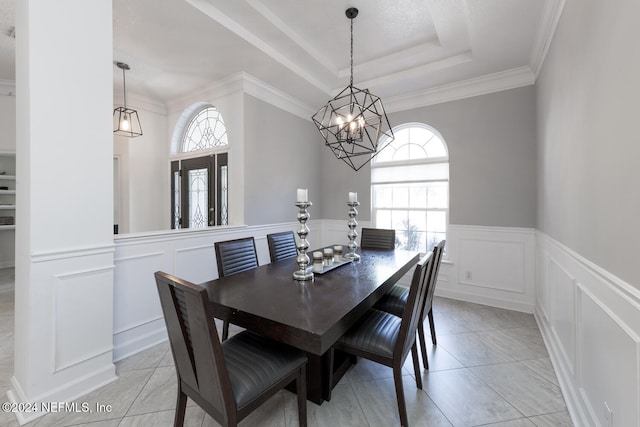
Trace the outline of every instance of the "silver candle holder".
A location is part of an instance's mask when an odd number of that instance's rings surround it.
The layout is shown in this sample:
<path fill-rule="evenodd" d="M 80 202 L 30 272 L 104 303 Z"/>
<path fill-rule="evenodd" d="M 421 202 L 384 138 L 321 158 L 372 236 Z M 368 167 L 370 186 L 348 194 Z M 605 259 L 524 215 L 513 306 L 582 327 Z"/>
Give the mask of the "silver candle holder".
<path fill-rule="evenodd" d="M 358 225 L 356 219 L 358 212 L 356 208 L 360 203 L 356 201 L 351 202 L 347 202 L 349 209 L 348 213 L 349 219 L 347 224 L 349 229 L 348 236 L 349 241 L 348 246 L 349 250 L 343 257 L 350 260 L 355 261 L 360 260 L 360 256 L 355 252 L 358 246 L 357 242 L 355 240 L 358 235 L 356 229 Z"/>
<path fill-rule="evenodd" d="M 296 259 L 299 269 L 293 273 L 293 279 L 301 281 L 307 281 L 315 279 L 313 273 L 308 267 L 310 263 L 310 259 L 306 252 L 309 247 L 309 243 L 306 238 L 309 232 L 309 228 L 306 224 L 310 216 L 307 210 L 313 204 L 307 200 L 306 202 L 296 202 L 295 204 L 299 209 L 297 216 L 300 226 L 297 232 L 299 239 L 297 246 L 298 254 Z"/>

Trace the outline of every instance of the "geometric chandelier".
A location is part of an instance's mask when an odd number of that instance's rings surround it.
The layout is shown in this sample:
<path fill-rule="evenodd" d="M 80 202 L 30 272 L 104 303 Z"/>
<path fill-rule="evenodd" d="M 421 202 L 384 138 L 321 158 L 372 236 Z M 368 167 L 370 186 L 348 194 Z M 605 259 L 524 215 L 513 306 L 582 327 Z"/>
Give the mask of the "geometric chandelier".
<path fill-rule="evenodd" d="M 325 141 L 325 145 L 329 147 L 337 158 L 342 160 L 356 171 L 370 161 L 384 146 L 379 148 L 378 143 L 381 137 L 386 135 L 385 146 L 395 138 L 380 98 L 370 93 L 368 89 L 360 89 L 353 86 L 353 20 L 358 14 L 358 8 L 348 8 L 345 13 L 351 22 L 351 70 L 350 84 L 313 115 L 312 119 Z"/>
<path fill-rule="evenodd" d="M 118 61 L 115 65 L 123 71 L 123 82 L 124 102 L 124 106 L 115 108 L 113 113 L 114 125 L 114 134 L 132 138 L 143 135 L 137 111 L 133 109 L 127 108 L 126 95 L 126 88 L 125 71 L 130 69 L 129 65 Z"/>

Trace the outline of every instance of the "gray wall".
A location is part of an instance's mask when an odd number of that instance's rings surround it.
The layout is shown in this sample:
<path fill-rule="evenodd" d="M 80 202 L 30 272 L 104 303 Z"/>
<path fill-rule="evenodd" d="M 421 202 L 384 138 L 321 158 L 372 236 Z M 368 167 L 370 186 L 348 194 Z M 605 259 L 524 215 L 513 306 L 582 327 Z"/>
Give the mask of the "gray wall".
<path fill-rule="evenodd" d="M 357 192 L 360 205 L 357 221 L 370 221 L 370 197 L 371 191 L 370 168 L 367 164 L 357 172 L 341 160 L 337 159 L 329 147 L 324 146 L 324 141 L 315 127 L 313 136 L 314 144 L 321 148 L 321 154 L 319 160 L 322 166 L 321 174 L 322 190 L 322 205 L 319 210 L 322 218 L 327 219 L 348 219 L 347 210 L 348 192 Z"/>
<path fill-rule="evenodd" d="M 321 198 L 319 151 L 321 147 L 313 143 L 315 128 L 311 121 L 296 116 L 249 95 L 245 95 L 245 164 L 246 168 L 245 181 L 245 224 L 252 225 L 289 222 L 296 220 L 297 209 L 294 205 L 297 188 L 309 188 L 309 197 L 314 204 L 310 211 L 312 219 L 319 219 L 316 208 L 322 205 Z"/>
<path fill-rule="evenodd" d="M 640 141 L 638 134 L 640 87 L 638 80 L 640 73 L 640 26 L 636 25 L 640 12 L 640 3 L 630 1 L 610 3 L 593 0 L 567 0 L 564 10 L 538 82 L 538 229 L 596 264 L 640 289 L 640 272 L 634 262 L 640 252 L 640 192 L 638 188 L 640 181 Z"/>
<path fill-rule="evenodd" d="M 530 86 L 521 88 L 420 108 L 388 114 L 392 126 L 410 122 L 421 122 L 436 128 L 443 136 L 449 148 L 450 160 L 450 224 L 519 227 L 536 227 L 536 125 L 535 87 Z M 370 220 L 370 170 L 368 166 L 355 173 L 342 162 L 331 156 L 330 150 L 325 148 L 323 156 L 323 218 L 345 218 L 346 191 L 357 191 L 361 205 L 359 219 Z"/>

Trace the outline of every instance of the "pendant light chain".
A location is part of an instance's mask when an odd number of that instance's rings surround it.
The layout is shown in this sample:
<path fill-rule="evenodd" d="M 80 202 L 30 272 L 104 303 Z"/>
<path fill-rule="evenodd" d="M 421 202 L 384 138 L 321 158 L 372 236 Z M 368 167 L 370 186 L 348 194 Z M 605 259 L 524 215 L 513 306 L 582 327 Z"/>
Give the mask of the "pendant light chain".
<path fill-rule="evenodd" d="M 125 69 L 123 66 L 122 70 L 123 74 L 123 88 L 124 100 L 124 104 L 125 110 L 127 106 L 126 93 L 126 82 L 125 73 Z"/>
<path fill-rule="evenodd" d="M 350 33 L 351 31 L 350 42 L 351 47 L 350 50 L 350 70 L 351 74 L 350 79 L 350 86 L 353 86 L 353 74 L 354 76 L 353 65 L 353 18 L 351 18 L 350 21 Z"/>

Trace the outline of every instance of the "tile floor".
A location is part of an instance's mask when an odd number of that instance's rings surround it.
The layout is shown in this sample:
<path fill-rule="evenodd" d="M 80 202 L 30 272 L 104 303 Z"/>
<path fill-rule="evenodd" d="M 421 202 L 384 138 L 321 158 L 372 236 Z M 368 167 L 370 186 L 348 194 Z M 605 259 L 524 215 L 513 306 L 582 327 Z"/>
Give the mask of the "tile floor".
<path fill-rule="evenodd" d="M 430 371 L 423 371 L 424 390 L 416 389 L 410 360 L 405 366 L 404 387 L 411 426 L 492 426 L 496 427 L 571 426 L 571 421 L 545 346 L 533 316 L 527 314 L 442 298 L 435 298 L 434 308 L 438 345 L 429 347 Z M 114 427 L 119 426 L 171 426 L 173 422 L 176 383 L 172 357 L 167 343 L 162 343 L 116 364 L 118 380 L 78 400 L 80 402 L 111 404 L 113 408 L 111 412 L 85 414 L 51 413 L 29 423 L 28 427 L 66 426 Z M 399 424 L 391 369 L 361 359 L 334 389 L 332 401 L 322 405 L 308 404 L 308 426 L 394 426 Z M 0 395 L 5 402 L 13 369 L 13 269 L 0 269 Z M 297 426 L 297 409 L 294 395 L 283 390 L 242 422 L 242 426 Z M 184 426 L 218 426 L 216 422 L 190 401 Z M 0 426 L 13 427 L 19 425 L 13 415 L 0 412 Z"/>

